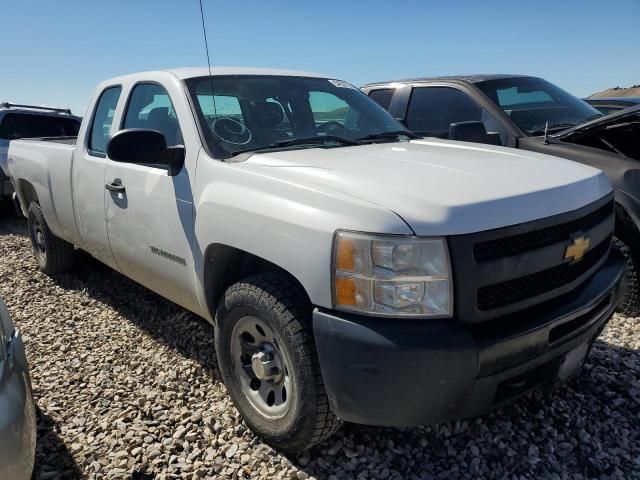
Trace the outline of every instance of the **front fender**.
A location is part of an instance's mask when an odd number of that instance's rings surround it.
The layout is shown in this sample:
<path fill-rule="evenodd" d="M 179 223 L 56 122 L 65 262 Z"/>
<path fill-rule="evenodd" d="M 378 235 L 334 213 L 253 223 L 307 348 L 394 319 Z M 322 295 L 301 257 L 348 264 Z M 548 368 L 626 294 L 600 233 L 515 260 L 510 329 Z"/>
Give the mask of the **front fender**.
<path fill-rule="evenodd" d="M 333 236 L 337 229 L 397 234 L 412 234 L 411 230 L 399 216 L 385 208 L 340 192 L 280 180 L 274 174 L 255 173 L 249 164 L 229 164 L 207 158 L 200 161 L 198 175 L 203 184 L 197 191 L 195 237 L 199 249 L 204 253 L 208 245 L 219 243 L 237 248 L 262 258 L 286 270 L 300 282 L 314 305 L 331 308 L 331 264 Z M 204 284 L 204 265 L 198 265 L 200 285 Z"/>

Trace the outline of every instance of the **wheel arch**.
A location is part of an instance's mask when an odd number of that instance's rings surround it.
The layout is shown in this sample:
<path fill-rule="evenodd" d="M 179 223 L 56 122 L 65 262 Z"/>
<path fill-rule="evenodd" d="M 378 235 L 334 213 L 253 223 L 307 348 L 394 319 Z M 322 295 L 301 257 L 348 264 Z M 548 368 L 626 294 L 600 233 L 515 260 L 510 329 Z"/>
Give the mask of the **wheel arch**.
<path fill-rule="evenodd" d="M 204 258 L 204 290 L 208 310 L 213 318 L 224 293 L 230 286 L 239 281 L 252 275 L 269 272 L 278 272 L 287 277 L 299 287 L 309 305 L 312 304 L 309 294 L 300 280 L 293 274 L 287 270 L 261 257 L 241 249 L 220 243 L 216 243 L 208 246 L 205 251 Z"/>
<path fill-rule="evenodd" d="M 616 201 L 615 206 L 615 221 L 616 231 L 622 228 L 635 234 L 638 235 L 640 234 L 640 230 L 636 221 L 633 214 L 620 201 Z"/>
<path fill-rule="evenodd" d="M 32 202 L 39 203 L 39 199 L 35 188 L 32 183 L 28 181 L 23 179 L 18 179 L 16 187 L 16 192 L 19 198 L 20 202 L 21 208 L 25 217 L 27 216 L 29 207 Z"/>

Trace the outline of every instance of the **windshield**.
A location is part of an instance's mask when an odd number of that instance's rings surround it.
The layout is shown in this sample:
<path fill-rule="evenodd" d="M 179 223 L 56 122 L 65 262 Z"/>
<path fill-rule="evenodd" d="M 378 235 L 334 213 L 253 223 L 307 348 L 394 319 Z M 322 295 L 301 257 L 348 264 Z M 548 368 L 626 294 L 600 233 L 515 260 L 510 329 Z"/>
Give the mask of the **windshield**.
<path fill-rule="evenodd" d="M 186 82 L 210 150 L 219 158 L 228 158 L 243 152 L 259 150 L 276 150 L 317 147 L 336 147 L 378 141 L 397 141 L 408 138 L 413 135 L 376 103 L 355 87 L 343 81 L 319 78 L 278 76 L 239 75 L 191 78 Z"/>
<path fill-rule="evenodd" d="M 575 97 L 556 86 L 542 79 L 531 77 L 518 77 L 477 82 L 476 86 L 492 100 L 499 105 L 520 129 L 531 135 L 542 135 L 548 122 L 550 132 L 562 130 L 585 122 L 602 115 L 599 111 L 592 107 L 582 100 Z"/>

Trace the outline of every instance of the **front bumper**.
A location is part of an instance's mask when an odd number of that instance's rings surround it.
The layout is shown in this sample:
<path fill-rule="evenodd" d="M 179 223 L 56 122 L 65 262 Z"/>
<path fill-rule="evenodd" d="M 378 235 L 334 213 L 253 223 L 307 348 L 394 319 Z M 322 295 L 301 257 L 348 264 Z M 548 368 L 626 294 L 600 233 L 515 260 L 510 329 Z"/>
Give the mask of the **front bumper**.
<path fill-rule="evenodd" d="M 344 314 L 316 309 L 313 314 L 313 327 L 323 376 L 332 409 L 339 418 L 354 423 L 385 426 L 417 426 L 481 415 L 534 389 L 565 380 L 580 368 L 591 345 L 612 315 L 618 303 L 625 261 L 619 253 L 613 249 L 604 264 L 588 281 L 570 293 L 528 311 L 492 321 L 473 323 L 460 318 L 424 320 L 386 319 Z M 519 323 L 519 317 L 527 318 Z"/>

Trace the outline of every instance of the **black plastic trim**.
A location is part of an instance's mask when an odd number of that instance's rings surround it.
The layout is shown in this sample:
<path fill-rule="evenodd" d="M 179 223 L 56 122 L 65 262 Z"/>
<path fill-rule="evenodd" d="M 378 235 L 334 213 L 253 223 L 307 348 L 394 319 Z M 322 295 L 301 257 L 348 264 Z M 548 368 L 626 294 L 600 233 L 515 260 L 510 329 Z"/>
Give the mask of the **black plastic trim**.
<path fill-rule="evenodd" d="M 478 288 L 487 285 L 493 278 L 486 278 L 487 272 L 495 271 L 502 282 L 507 280 L 508 272 L 515 272 L 512 278 L 535 273 L 540 268 L 530 264 L 531 271 L 524 271 L 521 265 L 532 251 L 492 261 L 478 263 L 474 257 L 474 244 L 529 232 L 569 222 L 588 215 L 610 202 L 613 214 L 612 193 L 584 207 L 572 211 L 542 219 L 502 228 L 476 233 L 448 237 L 454 283 L 454 310 L 457 316 L 471 322 L 480 322 L 517 312 L 551 300 L 570 291 L 578 286 L 594 273 L 607 256 L 605 254 L 592 268 L 585 272 L 577 279 L 567 284 L 538 295 L 494 309 L 483 311 L 479 309 L 476 301 Z M 556 265 L 564 264 L 563 253 L 559 254 L 560 250 L 546 247 L 548 255 L 561 255 L 555 259 Z M 605 222 L 612 233 L 614 228 L 614 217 L 612 214 Z M 553 262 L 544 262 L 544 266 L 549 267 Z M 566 245 L 571 240 L 567 237 Z"/>
<path fill-rule="evenodd" d="M 479 324 L 457 317 L 450 319 L 428 319 L 374 318 L 318 309 L 313 312 L 313 327 L 323 376 L 332 409 L 338 417 L 350 422 L 386 426 L 417 426 L 481 415 L 536 388 L 560 381 L 560 369 L 568 353 L 580 349 L 587 349 L 612 315 L 619 299 L 624 260 L 617 251 L 612 251 L 604 266 L 580 288 L 526 324 L 518 325 L 518 317 L 504 318 L 502 323 Z M 550 340 L 550 333 L 560 328 L 567 329 L 563 337 Z"/>

